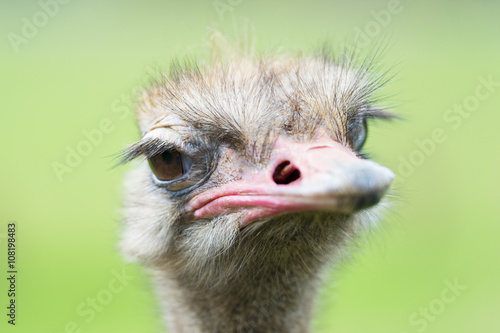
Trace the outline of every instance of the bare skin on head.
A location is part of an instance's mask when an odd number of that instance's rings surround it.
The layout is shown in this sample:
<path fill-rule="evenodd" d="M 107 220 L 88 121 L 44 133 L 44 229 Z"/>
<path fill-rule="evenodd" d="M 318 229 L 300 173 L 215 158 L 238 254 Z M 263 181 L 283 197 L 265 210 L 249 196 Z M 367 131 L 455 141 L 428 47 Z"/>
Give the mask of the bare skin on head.
<path fill-rule="evenodd" d="M 336 59 L 324 55 L 320 57 L 279 57 L 257 60 L 247 57 L 229 57 L 202 68 L 178 70 L 176 74 L 145 93 L 137 115 L 143 137 L 125 151 L 124 162 L 143 155 L 147 160 L 128 175 L 122 249 L 131 258 L 142 262 L 151 267 L 163 305 L 170 332 L 308 332 L 316 291 L 324 269 L 349 237 L 370 221 L 373 209 L 387 190 L 393 178 L 391 171 L 363 157 L 360 152 L 366 137 L 367 120 L 371 118 L 389 118 L 390 114 L 374 105 L 373 94 L 383 83 L 383 77 L 376 75 L 368 62 L 358 66 L 348 58 Z"/>

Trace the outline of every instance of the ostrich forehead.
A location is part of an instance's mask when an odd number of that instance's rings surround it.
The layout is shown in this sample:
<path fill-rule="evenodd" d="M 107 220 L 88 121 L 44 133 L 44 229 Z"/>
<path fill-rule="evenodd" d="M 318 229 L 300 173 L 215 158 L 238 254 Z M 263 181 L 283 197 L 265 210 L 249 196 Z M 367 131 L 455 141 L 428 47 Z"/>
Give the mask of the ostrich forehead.
<path fill-rule="evenodd" d="M 155 87 L 143 94 L 138 113 L 139 126 L 144 134 L 159 127 L 175 129 L 180 133 L 186 133 L 196 129 L 206 135 L 220 139 L 228 138 L 233 141 L 237 140 L 245 144 L 255 142 L 256 138 L 285 129 L 292 135 L 312 135 L 318 124 L 326 129 L 332 137 L 342 142 L 348 133 L 348 122 L 368 116 L 375 116 L 379 111 L 372 106 L 371 99 L 374 92 L 379 86 L 380 77 L 373 74 L 369 66 L 357 67 L 350 61 L 337 62 L 328 58 L 283 58 L 256 60 L 246 58 L 229 60 L 216 63 L 209 67 L 180 70 L 174 78 L 166 78 Z"/>

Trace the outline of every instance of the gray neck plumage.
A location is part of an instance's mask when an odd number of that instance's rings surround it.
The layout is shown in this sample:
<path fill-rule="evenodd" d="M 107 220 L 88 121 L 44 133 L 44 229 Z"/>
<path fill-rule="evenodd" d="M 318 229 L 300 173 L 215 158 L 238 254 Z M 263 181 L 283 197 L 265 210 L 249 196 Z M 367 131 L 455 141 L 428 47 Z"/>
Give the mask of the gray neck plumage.
<path fill-rule="evenodd" d="M 219 256 L 210 260 L 197 272 L 166 264 L 164 268 L 155 270 L 157 287 L 165 307 L 166 317 L 171 333 L 184 332 L 308 332 L 317 288 L 320 282 L 321 270 L 331 258 L 340 241 L 339 235 L 347 231 L 336 220 L 329 223 L 315 217 L 298 222 L 272 221 L 272 225 L 250 237 L 241 236 L 236 241 L 234 246 Z"/>
<path fill-rule="evenodd" d="M 197 290 L 190 290 L 177 281 L 161 279 L 158 285 L 165 297 L 164 302 L 169 327 L 171 333 L 187 332 L 308 332 L 312 311 L 317 282 L 313 280 L 309 281 L 292 282 L 280 277 L 270 276 L 269 279 L 246 281 L 247 285 L 240 288 L 232 286 L 223 291 Z M 270 283 L 276 284 L 274 288 L 264 287 Z"/>

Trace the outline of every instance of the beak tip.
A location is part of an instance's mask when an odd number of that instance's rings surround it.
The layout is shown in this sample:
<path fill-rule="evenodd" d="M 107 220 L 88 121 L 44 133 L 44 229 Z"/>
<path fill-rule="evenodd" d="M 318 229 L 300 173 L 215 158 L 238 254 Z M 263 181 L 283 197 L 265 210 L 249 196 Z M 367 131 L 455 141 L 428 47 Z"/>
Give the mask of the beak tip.
<path fill-rule="evenodd" d="M 357 192 L 357 197 L 355 200 L 353 209 L 356 211 L 374 206 L 379 203 L 389 188 L 395 177 L 394 172 L 385 167 L 372 162 L 363 172 L 357 174 L 356 181 L 358 191 Z"/>
<path fill-rule="evenodd" d="M 394 180 L 395 176 L 394 172 L 389 169 L 384 167 L 385 170 L 384 171 L 387 184 L 388 188 L 390 185 Z"/>
<path fill-rule="evenodd" d="M 355 211 L 370 207 L 378 203 L 381 199 L 385 191 L 380 191 L 371 193 L 368 194 L 357 198 L 357 199 L 355 203 L 354 208 Z"/>

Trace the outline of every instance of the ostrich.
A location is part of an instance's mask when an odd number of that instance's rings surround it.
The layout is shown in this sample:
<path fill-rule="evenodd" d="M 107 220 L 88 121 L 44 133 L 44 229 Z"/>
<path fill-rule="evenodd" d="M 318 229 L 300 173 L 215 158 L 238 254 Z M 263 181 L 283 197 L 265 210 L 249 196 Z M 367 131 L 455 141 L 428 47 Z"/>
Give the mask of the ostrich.
<path fill-rule="evenodd" d="M 121 247 L 126 256 L 149 267 L 161 301 L 170 332 L 308 332 L 316 293 L 326 266 L 332 263 L 350 238 L 374 219 L 374 210 L 394 178 L 390 170 L 367 159 L 361 151 L 367 135 L 367 120 L 374 118 L 391 118 L 392 114 L 376 105 L 375 92 L 388 80 L 375 72 L 372 57 L 358 63 L 356 54 L 335 56 L 325 51 L 313 56 L 277 55 L 259 58 L 246 55 L 215 55 L 209 64 L 177 66 L 142 95 L 137 115 L 142 138 L 124 151 L 122 162 L 144 157 L 126 178 L 126 197 Z"/>

